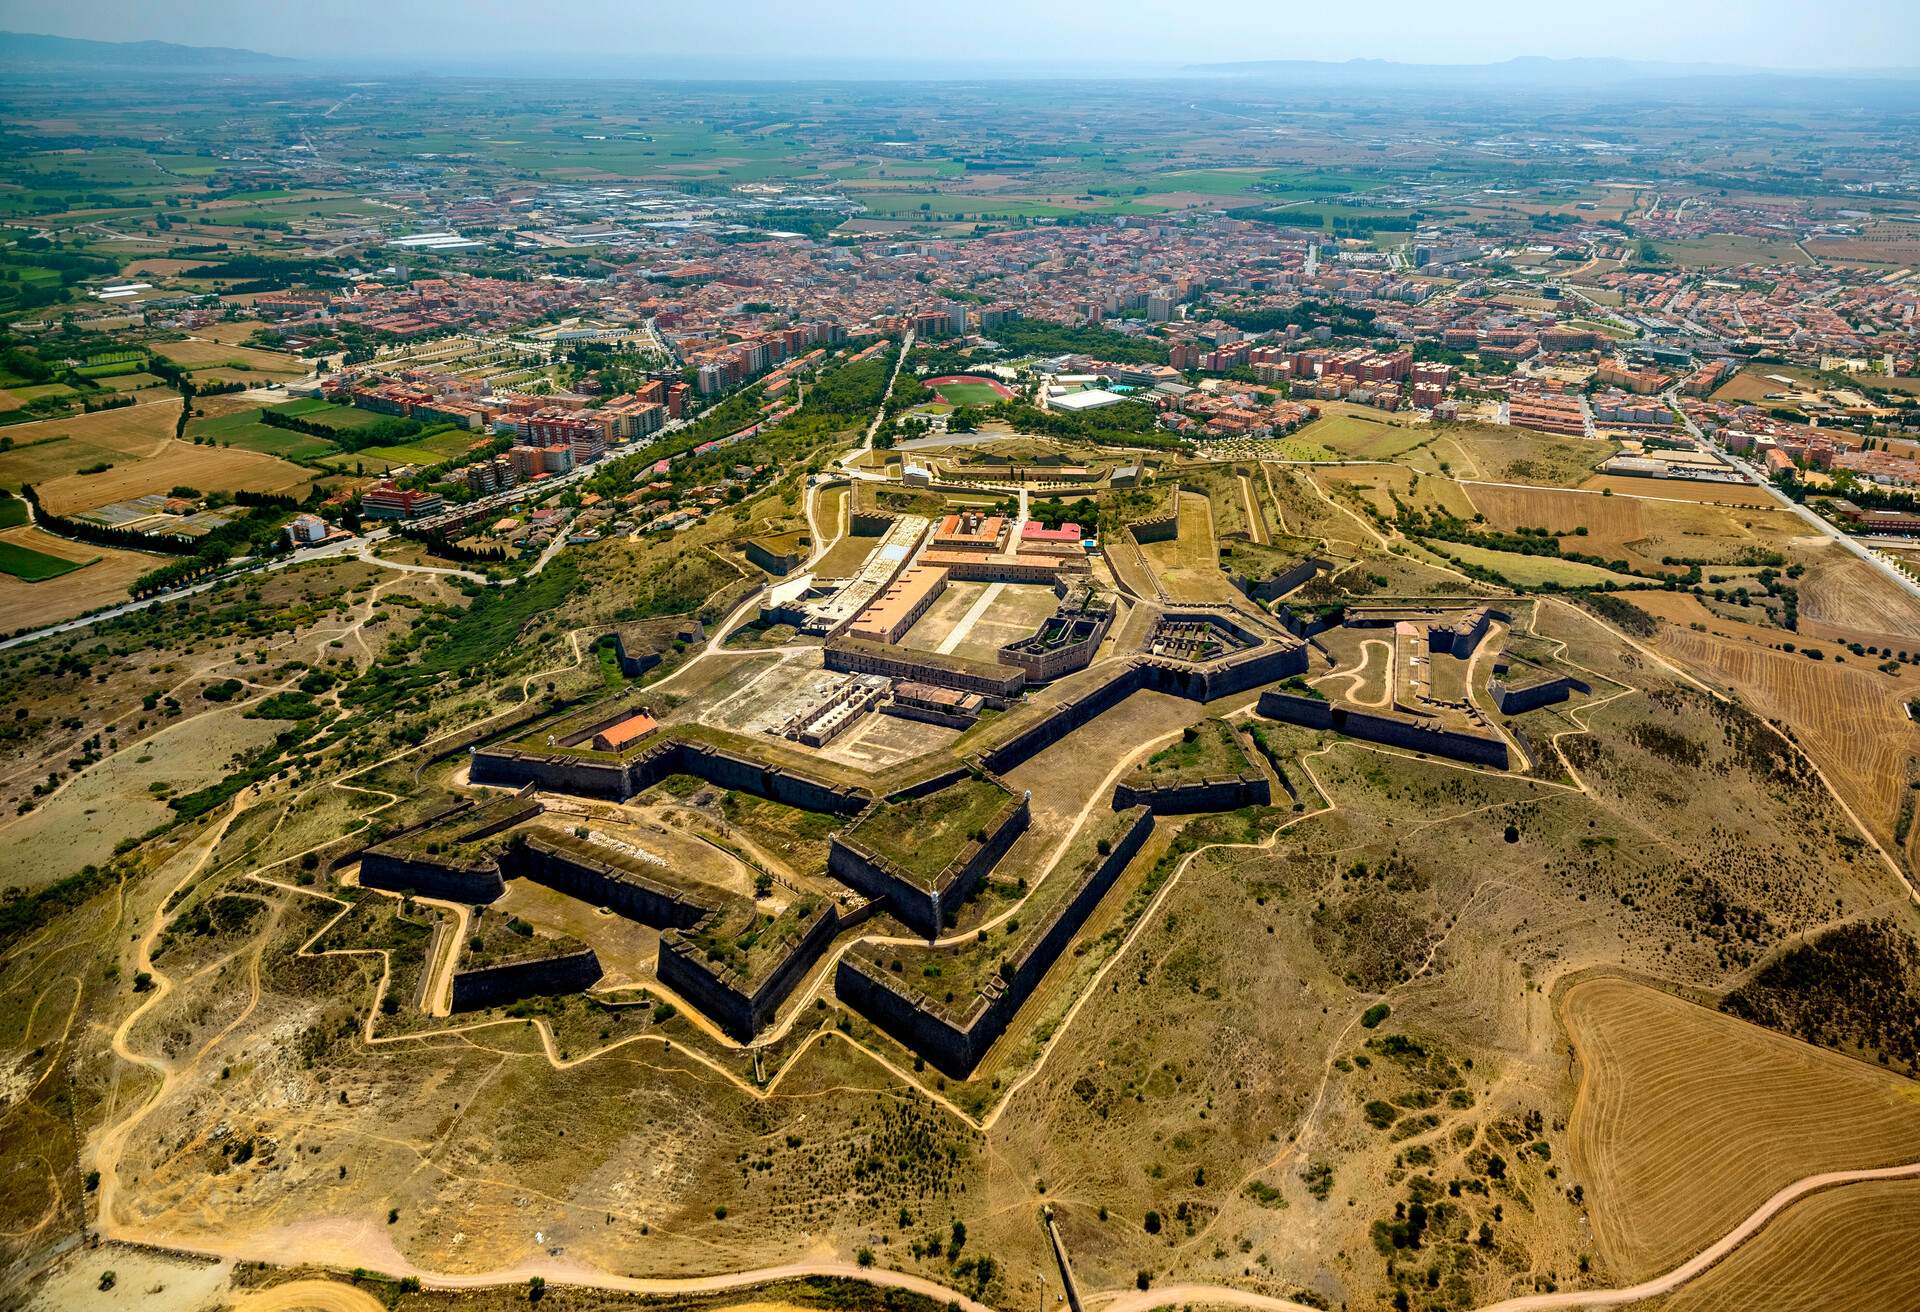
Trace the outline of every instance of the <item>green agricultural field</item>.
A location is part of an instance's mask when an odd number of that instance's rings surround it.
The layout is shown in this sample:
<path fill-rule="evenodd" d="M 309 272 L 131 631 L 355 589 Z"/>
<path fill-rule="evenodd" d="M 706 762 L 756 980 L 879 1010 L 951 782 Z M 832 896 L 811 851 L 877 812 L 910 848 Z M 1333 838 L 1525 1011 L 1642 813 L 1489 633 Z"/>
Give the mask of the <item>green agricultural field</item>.
<path fill-rule="evenodd" d="M 0 572 L 28 582 L 37 582 L 51 579 L 84 567 L 89 562 L 66 560 L 8 542 L 0 542 Z"/>
<path fill-rule="evenodd" d="M 303 398 L 297 400 L 266 407 L 279 414 L 339 430 L 360 428 L 390 417 L 348 405 L 340 405 L 317 398 Z"/>
<path fill-rule="evenodd" d="M 212 419 L 195 421 L 188 431 L 188 437 L 206 437 L 226 446 L 274 455 L 293 460 L 313 459 L 333 453 L 339 448 L 325 438 L 267 425 L 260 421 L 260 410 L 244 410 Z"/>
<path fill-rule="evenodd" d="M 387 446 L 370 446 L 354 452 L 344 452 L 325 458 L 324 463 L 339 470 L 352 470 L 363 465 L 370 472 L 383 472 L 402 465 L 435 465 L 459 456 L 484 438 L 466 430 L 449 430 L 442 433 L 424 436 L 404 444 Z"/>
<path fill-rule="evenodd" d="M 7 493 L 0 493 L 0 529 L 20 526 L 28 522 L 27 506 L 25 502 Z"/>

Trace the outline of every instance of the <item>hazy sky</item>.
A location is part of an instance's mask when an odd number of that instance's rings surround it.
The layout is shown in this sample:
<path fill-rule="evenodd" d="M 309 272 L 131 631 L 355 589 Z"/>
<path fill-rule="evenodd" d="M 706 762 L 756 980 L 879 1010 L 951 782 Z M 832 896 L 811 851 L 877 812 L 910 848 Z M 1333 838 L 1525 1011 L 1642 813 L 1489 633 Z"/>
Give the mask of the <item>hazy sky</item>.
<path fill-rule="evenodd" d="M 675 56 L 739 56 L 751 60 L 1012 60 L 1024 64 L 1174 65 L 1189 62 L 1276 58 L 1331 59 L 1370 58 L 1443 63 L 1494 61 L 1521 55 L 1600 55 L 1789 68 L 1920 66 L 1920 0 L 1598 0 L 1586 4 L 1536 0 L 1374 0 L 1352 6 L 1317 0 L 859 0 L 0 0 L 0 29 L 112 40 L 161 39 L 193 44 L 238 46 L 299 57 L 430 61 L 434 55 L 502 63 L 582 53 L 598 61 L 631 56 L 636 75 L 671 76 L 657 61 Z"/>

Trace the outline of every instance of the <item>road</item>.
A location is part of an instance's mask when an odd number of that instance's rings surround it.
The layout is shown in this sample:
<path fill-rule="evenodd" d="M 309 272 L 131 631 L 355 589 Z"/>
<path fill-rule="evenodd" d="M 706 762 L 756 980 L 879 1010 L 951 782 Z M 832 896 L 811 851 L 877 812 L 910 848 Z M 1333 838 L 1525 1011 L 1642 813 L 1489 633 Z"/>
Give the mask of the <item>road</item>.
<path fill-rule="evenodd" d="M 1703 450 L 1709 450 L 1725 460 L 1755 485 L 1763 488 L 1780 507 L 1792 511 L 1809 525 L 1861 559 L 1910 596 L 1920 600 L 1920 585 L 1853 535 L 1847 534 L 1784 493 L 1757 467 L 1742 457 L 1713 445 L 1694 421 L 1679 404 L 1677 389 L 1670 389 L 1662 397 L 1680 418 L 1687 432 Z"/>
<path fill-rule="evenodd" d="M 1920 585 L 1855 537 L 1842 531 L 1781 491 L 1754 466 L 1731 453 L 1721 453 L 1755 484 L 1764 488 L 1779 506 L 1791 511 L 1813 528 L 1862 560 L 1908 595 L 1920 601 Z"/>

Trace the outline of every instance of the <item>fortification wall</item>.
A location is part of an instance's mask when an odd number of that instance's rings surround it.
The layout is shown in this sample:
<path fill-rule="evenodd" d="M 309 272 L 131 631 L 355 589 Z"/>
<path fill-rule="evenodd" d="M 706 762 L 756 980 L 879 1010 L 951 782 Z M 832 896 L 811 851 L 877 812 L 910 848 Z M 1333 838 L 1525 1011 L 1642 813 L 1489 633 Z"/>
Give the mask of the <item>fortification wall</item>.
<path fill-rule="evenodd" d="M 923 1006 L 921 997 L 893 979 L 888 972 L 849 953 L 841 958 L 835 974 L 835 990 L 839 999 L 947 1075 L 962 1079 L 977 1063 L 978 1054 L 971 1039 L 971 1019 L 957 1023 Z M 976 1008 L 975 1017 L 985 1006 Z"/>
<path fill-rule="evenodd" d="M 837 637 L 829 641 L 823 651 L 823 663 L 826 669 L 844 673 L 876 674 L 980 694 L 1003 701 L 1020 695 L 1027 678 L 1022 670 L 1008 666 L 969 661 L 864 640 Z"/>
<path fill-rule="evenodd" d="M 1177 511 L 1168 514 L 1135 522 L 1127 526 L 1126 530 L 1137 544 L 1143 545 L 1154 542 L 1173 540 L 1178 536 L 1178 516 Z"/>
<path fill-rule="evenodd" d="M 1261 580 L 1234 579 L 1245 594 L 1256 600 L 1271 601 L 1292 591 L 1323 571 L 1332 569 L 1331 562 L 1312 556 L 1303 559 L 1287 569 Z"/>
<path fill-rule="evenodd" d="M 360 882 L 364 887 L 420 895 L 471 904 L 491 903 L 505 892 L 504 882 L 497 868 L 464 863 L 427 853 L 401 853 L 375 847 L 361 854 Z"/>
<path fill-rule="evenodd" d="M 669 739 L 654 743 L 624 762 L 610 758 L 597 760 L 504 748 L 476 750 L 471 757 L 470 779 L 476 783 L 519 787 L 531 783 L 550 791 L 622 801 L 673 773 L 687 773 L 723 787 L 749 792 L 799 808 L 836 814 L 854 814 L 872 800 L 862 789 L 830 783 L 783 766 L 770 766 L 714 745 Z"/>
<path fill-rule="evenodd" d="M 451 1010 L 459 1012 L 509 1004 L 527 997 L 584 991 L 598 981 L 603 972 L 594 950 L 583 947 L 579 951 L 544 959 L 456 971 L 452 977 Z"/>
<path fill-rule="evenodd" d="M 978 718 L 955 712 L 946 712 L 930 707 L 912 705 L 890 700 L 881 704 L 877 709 L 883 714 L 964 730 L 974 724 Z"/>
<path fill-rule="evenodd" d="M 1250 805 L 1269 805 L 1271 801 L 1271 784 L 1264 774 L 1249 771 L 1236 776 L 1151 787 L 1137 787 L 1123 782 L 1116 787 L 1113 800 L 1114 810 L 1124 810 L 1137 805 L 1146 807 L 1156 814 L 1164 815 L 1227 811 Z"/>
<path fill-rule="evenodd" d="M 639 782 L 636 791 L 675 771 L 694 775 L 716 785 L 747 792 L 802 809 L 833 814 L 854 814 L 866 807 L 872 798 L 858 788 L 838 786 L 784 767 L 770 766 L 715 746 L 694 742 L 681 742 L 673 753 L 664 753 L 657 759 L 665 766 L 656 777 Z"/>
<path fill-rule="evenodd" d="M 948 913 L 962 904 L 1026 828 L 1031 815 L 1027 797 L 1014 798 L 991 822 L 984 842 L 970 843 L 947 868 L 928 881 L 914 875 L 849 832 L 836 833 L 830 840 L 829 873 L 870 898 L 882 899 L 901 920 L 932 940 L 942 932 Z"/>
<path fill-rule="evenodd" d="M 1410 750 L 1505 770 L 1509 762 L 1509 751 L 1505 740 L 1432 727 L 1417 721 L 1360 712 L 1292 694 L 1269 691 L 1260 696 L 1258 713 L 1276 720 L 1330 730 L 1351 737 L 1403 747 Z"/>
<path fill-rule="evenodd" d="M 1338 607 L 1322 612 L 1298 612 L 1283 604 L 1276 613 L 1276 617 L 1287 631 L 1302 640 L 1306 640 L 1330 629 L 1340 627 L 1346 623 L 1346 612 L 1344 607 Z"/>
<path fill-rule="evenodd" d="M 662 936 L 656 972 L 661 982 L 701 1010 L 730 1035 L 746 1043 L 776 1013 L 781 1001 L 822 953 L 841 926 L 836 909 L 824 904 L 821 912 L 786 956 L 758 986 L 749 988 L 744 980 L 708 961 L 697 944 L 677 932 Z"/>
<path fill-rule="evenodd" d="M 964 1078 L 980 1061 L 1035 990 L 1144 843 L 1152 828 L 1152 815 L 1142 807 L 1107 853 L 1082 873 L 1074 890 L 1057 905 L 1043 929 L 1024 943 L 994 996 L 977 996 L 964 1013 L 953 1013 L 905 987 L 875 962 L 851 952 L 841 959 L 834 984 L 839 998 L 952 1078 Z"/>
<path fill-rule="evenodd" d="M 532 783 L 545 790 L 621 801 L 634 793 L 627 767 L 613 760 L 595 760 L 530 752 L 509 747 L 476 749 L 470 757 L 469 778 L 472 783 L 498 786 L 519 787 Z"/>
<path fill-rule="evenodd" d="M 1590 692 L 1590 685 L 1570 675 L 1561 675 L 1516 688 L 1508 686 L 1503 680 L 1495 679 L 1489 681 L 1489 690 L 1503 714 L 1518 714 L 1543 706 L 1568 700 L 1574 690 L 1584 694 Z"/>
<path fill-rule="evenodd" d="M 511 871 L 596 906 L 605 906 L 643 924 L 661 928 L 689 928 L 712 911 L 712 906 L 696 902 L 679 890 L 625 869 L 553 843 L 536 833 L 519 837 L 510 851 Z"/>
<path fill-rule="evenodd" d="M 982 755 L 983 764 L 996 774 L 1003 774 L 1016 767 L 1119 703 L 1144 685 L 1140 663 L 1131 662 L 1104 683 L 1077 698 L 1061 701 L 1045 715 L 1007 741 Z"/>

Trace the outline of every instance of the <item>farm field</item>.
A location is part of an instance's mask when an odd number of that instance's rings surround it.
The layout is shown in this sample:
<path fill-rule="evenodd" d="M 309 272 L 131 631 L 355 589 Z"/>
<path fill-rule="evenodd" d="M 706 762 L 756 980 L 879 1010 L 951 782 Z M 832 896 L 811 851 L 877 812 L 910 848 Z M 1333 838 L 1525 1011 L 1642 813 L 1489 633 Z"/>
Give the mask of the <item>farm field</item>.
<path fill-rule="evenodd" d="M 1721 234 L 1699 240 L 1665 241 L 1657 243 L 1660 252 L 1667 259 L 1684 268 L 1702 268 L 1747 265 L 1808 265 L 1814 262 L 1791 241 L 1766 241 L 1734 235 Z"/>
<path fill-rule="evenodd" d="M 450 429 L 442 433 L 427 435 L 399 445 L 373 446 L 324 457 L 322 463 L 336 470 L 356 472 L 363 468 L 368 472 L 383 473 L 396 467 L 408 465 L 434 465 L 458 456 L 487 439 L 482 435 L 459 429 Z"/>
<path fill-rule="evenodd" d="M 349 405 L 342 405 L 315 398 L 301 398 L 265 407 L 286 416 L 304 419 L 337 430 L 352 429 L 367 426 L 388 417 L 375 412 Z"/>
<path fill-rule="evenodd" d="M 39 487 L 47 481 L 102 462 L 118 462 L 160 451 L 171 438 L 179 413 L 179 400 L 170 394 L 164 399 L 60 419 L 32 422 L 9 427 L 5 432 L 14 442 L 13 450 L 0 452 L 0 486 L 16 490 L 26 482 Z"/>
<path fill-rule="evenodd" d="M 155 353 L 197 373 L 207 370 L 226 370 L 240 376 L 258 374 L 298 377 L 308 373 L 307 363 L 299 358 L 280 352 L 217 341 L 190 340 L 181 341 L 156 341 L 148 344 Z"/>
<path fill-rule="evenodd" d="M 0 544 L 38 556 L 74 562 L 74 570 L 35 584 L 0 571 L 0 633 L 64 621 L 96 608 L 127 600 L 127 588 L 136 578 L 166 562 L 168 557 L 68 541 L 34 528 L 20 527 L 0 532 Z"/>
<path fill-rule="evenodd" d="M 49 512 L 64 515 L 186 484 L 204 492 L 245 490 L 303 496 L 314 478 L 313 472 L 266 454 L 239 449 L 213 448 L 169 438 L 145 459 L 125 460 L 96 475 L 67 474 L 36 486 Z"/>
<path fill-rule="evenodd" d="M 1603 474 L 1594 476 L 1574 486 L 1581 490 L 1642 497 L 1665 501 L 1693 501 L 1715 504 L 1772 508 L 1780 505 L 1766 489 L 1743 483 L 1709 483 L 1683 479 L 1651 479 L 1628 476 Z"/>
<path fill-rule="evenodd" d="M 1884 843 L 1892 844 L 1895 820 L 1906 788 L 1908 760 L 1920 749 L 1920 732 L 1906 715 L 1904 703 L 1920 694 L 1920 673 L 1905 665 L 1892 677 L 1864 662 L 1837 664 L 1830 648 L 1821 661 L 1775 649 L 1787 636 L 1780 630 L 1744 625 L 1715 616 L 1689 595 L 1654 592 L 1636 595 L 1633 603 L 1665 620 L 1652 641 L 1656 649 L 1710 683 L 1732 690 L 1763 714 L 1789 724 L 1832 782 Z"/>
<path fill-rule="evenodd" d="M 1920 642 L 1920 601 L 1839 545 L 1823 540 L 1809 551 L 1807 572 L 1800 582 L 1802 611 L 1809 620 L 1861 633 L 1887 635 L 1903 643 Z"/>
<path fill-rule="evenodd" d="M 1620 978 L 1599 976 L 1568 985 L 1557 1002 L 1578 1057 L 1581 1081 L 1568 1126 L 1573 1167 L 1589 1184 L 1596 1246 L 1621 1278 L 1635 1281 L 1671 1268 L 1722 1235 L 1781 1186 L 1817 1172 L 1892 1164 L 1920 1158 L 1920 1105 L 1901 1078 Z"/>
<path fill-rule="evenodd" d="M 1628 1305 L 1636 1312 L 1741 1312 L 1764 1307 L 1770 1312 L 1913 1312 L 1920 1307 L 1920 1245 L 1912 1241 L 1920 1232 L 1920 1180 L 1862 1182 L 1827 1190 L 1798 1201 L 1727 1259 L 1671 1295 Z"/>
<path fill-rule="evenodd" d="M 201 406 L 207 413 L 190 421 L 186 436 L 212 439 L 222 445 L 277 456 L 291 460 L 312 459 L 335 452 L 339 448 L 328 439 L 266 424 L 260 419 L 264 409 L 244 402 L 236 397 L 207 398 L 209 402 L 225 401 L 231 404 L 217 408 L 212 403 Z"/>
<path fill-rule="evenodd" d="M 0 539 L 0 573 L 27 582 L 42 582 L 83 567 L 86 562 L 50 555 L 8 539 Z"/>
<path fill-rule="evenodd" d="M 1463 487 L 1474 507 L 1496 529 L 1511 532 L 1523 528 L 1545 528 L 1559 536 L 1562 548 L 1614 559 L 1624 557 L 1634 568 L 1656 572 L 1667 557 L 1739 564 L 1743 553 L 1779 551 L 1806 532 L 1804 523 L 1784 510 L 1736 510 L 1700 503 L 1663 501 L 1622 495 L 1602 496 L 1583 491 L 1527 488 L 1471 483 Z"/>

